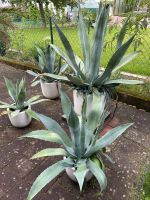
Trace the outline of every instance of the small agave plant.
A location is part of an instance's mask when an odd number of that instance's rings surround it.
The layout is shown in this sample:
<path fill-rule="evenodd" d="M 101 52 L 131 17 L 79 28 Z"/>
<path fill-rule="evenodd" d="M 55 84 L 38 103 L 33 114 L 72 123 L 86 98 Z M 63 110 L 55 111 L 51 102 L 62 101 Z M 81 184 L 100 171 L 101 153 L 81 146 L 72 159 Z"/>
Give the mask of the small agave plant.
<path fill-rule="evenodd" d="M 107 159 L 111 160 L 107 154 L 103 151 L 106 147 L 110 145 L 128 128 L 133 124 L 130 123 L 121 125 L 107 132 L 103 137 L 99 138 L 99 132 L 103 129 L 104 121 L 107 116 L 105 95 L 101 96 L 98 92 L 96 96 L 94 94 L 93 102 L 91 106 L 92 108 L 88 115 L 86 111 L 87 107 L 87 103 L 85 99 L 82 109 L 82 114 L 79 118 L 74 110 L 71 102 L 67 95 L 61 90 L 60 92 L 61 96 L 61 102 L 63 111 L 66 117 L 70 132 L 70 138 L 68 135 L 60 126 L 58 123 L 50 118 L 40 114 L 37 114 L 39 118 L 46 128 L 48 130 L 38 130 L 28 133 L 20 138 L 32 138 L 57 143 L 62 146 L 58 148 L 48 148 L 41 151 L 35 154 L 32 159 L 51 156 L 64 156 L 61 160 L 44 170 L 37 178 L 33 184 L 30 190 L 27 200 L 31 200 L 51 181 L 63 171 L 66 170 L 66 171 L 70 178 L 78 182 L 80 187 L 80 191 L 82 191 L 84 181 L 88 180 L 94 175 L 98 182 L 102 191 L 106 188 L 107 184 L 107 179 L 104 170 L 104 166 L 102 156 L 106 156 Z"/>
<path fill-rule="evenodd" d="M 24 127 L 30 124 L 32 118 L 38 119 L 37 118 L 36 114 L 31 108 L 31 106 L 38 103 L 45 101 L 47 100 L 45 99 L 40 99 L 40 95 L 34 96 L 28 100 L 25 98 L 27 98 L 26 85 L 25 80 L 23 79 L 19 82 L 18 80 L 15 86 L 12 82 L 12 81 L 6 78 L 5 77 L 5 81 L 8 92 L 12 100 L 12 102 L 11 104 L 0 101 L 0 109 L 7 109 L 7 112 L 9 116 L 9 118 L 13 126 L 18 127 Z"/>
<path fill-rule="evenodd" d="M 36 86 L 37 84 L 41 83 L 41 87 L 43 95 L 47 98 L 53 99 L 59 97 L 58 88 L 60 86 L 56 80 L 54 78 L 46 76 L 43 74 L 45 73 L 57 75 L 63 73 L 63 71 L 65 71 L 68 65 L 66 64 L 62 64 L 62 58 L 58 59 L 60 60 L 58 62 L 56 58 L 56 53 L 52 48 L 51 50 L 50 45 L 48 45 L 46 49 L 46 53 L 41 49 L 42 48 L 36 47 L 39 55 L 38 68 L 40 72 L 41 73 L 37 73 L 30 70 L 27 70 L 28 73 L 35 77 L 35 78 L 33 81 L 32 86 Z"/>
<path fill-rule="evenodd" d="M 49 77 L 53 78 L 70 86 L 81 94 L 92 94 L 95 88 L 101 93 L 105 93 L 112 97 L 112 94 L 116 87 L 122 84 L 143 84 L 143 82 L 138 80 L 128 80 L 121 78 L 114 78 L 113 74 L 114 74 L 129 62 L 133 60 L 138 54 L 138 52 L 133 52 L 126 55 L 127 52 L 134 39 L 135 35 L 132 36 L 127 42 L 123 43 L 125 36 L 128 24 L 128 18 L 118 35 L 117 40 L 117 44 L 116 49 L 109 61 L 104 71 L 102 69 L 100 65 L 102 59 L 103 51 L 105 43 L 105 39 L 107 28 L 109 13 L 109 5 L 103 5 L 101 2 L 99 8 L 97 15 L 92 42 L 92 46 L 91 46 L 87 28 L 81 12 L 79 9 L 79 33 L 83 56 L 83 61 L 74 53 L 72 48 L 68 40 L 64 34 L 55 22 L 56 29 L 58 33 L 66 52 L 67 53 L 63 52 L 60 48 L 53 44 L 51 46 L 66 62 L 71 68 L 74 74 L 66 74 L 66 76 L 61 76 L 50 74 L 44 74 Z"/>

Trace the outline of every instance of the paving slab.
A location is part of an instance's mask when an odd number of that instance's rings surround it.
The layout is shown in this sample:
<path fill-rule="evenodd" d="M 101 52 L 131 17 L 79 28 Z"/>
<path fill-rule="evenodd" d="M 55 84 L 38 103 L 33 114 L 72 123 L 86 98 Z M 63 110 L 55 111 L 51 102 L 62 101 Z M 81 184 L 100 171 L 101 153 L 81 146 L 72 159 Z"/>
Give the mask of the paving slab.
<path fill-rule="evenodd" d="M 131 122 L 135 124 L 121 137 L 112 145 L 107 149 L 108 153 L 115 162 L 115 164 L 111 164 L 105 159 L 106 169 L 106 174 L 108 178 L 108 186 L 102 195 L 100 192 L 99 186 L 95 178 L 94 178 L 89 182 L 84 185 L 84 190 L 80 194 L 78 185 L 69 179 L 65 172 L 61 174 L 41 191 L 42 192 L 33 199 L 38 200 L 105 200 L 132 200 L 129 196 L 133 186 L 137 184 L 137 178 L 139 175 L 141 167 L 144 163 L 148 162 L 148 155 L 150 147 L 150 114 L 142 110 L 138 110 L 134 107 L 120 102 L 118 104 L 118 108 L 115 114 L 115 118 L 107 123 L 106 124 L 107 128 L 109 129 L 119 124 Z M 0 110 L 0 187 L 0 200 L 25 200 L 32 184 L 36 177 L 46 168 L 60 159 L 60 157 L 54 158 L 47 158 L 35 160 L 30 160 L 31 156 L 39 150 L 49 147 L 54 147 L 57 145 L 43 141 L 24 139 L 26 140 L 18 140 L 18 137 L 33 130 L 45 128 L 40 122 L 33 120 L 30 126 L 24 129 L 19 129 L 12 127 L 7 116 L 4 111 Z M 1 89 L 0 96 L 0 100 L 6 101 L 10 101 L 6 89 L 3 78 L 5 76 L 15 81 L 23 76 L 27 79 L 28 96 L 41 94 L 40 85 L 31 89 L 30 85 L 32 77 L 26 74 L 25 72 L 0 63 L 0 83 Z M 59 98 L 54 101 L 44 102 L 45 103 L 33 106 L 33 109 L 38 112 L 48 116 L 56 120 L 68 133 L 68 128 L 65 121 L 62 118 L 62 111 Z M 67 91 L 72 100 L 72 97 L 71 91 Z"/>

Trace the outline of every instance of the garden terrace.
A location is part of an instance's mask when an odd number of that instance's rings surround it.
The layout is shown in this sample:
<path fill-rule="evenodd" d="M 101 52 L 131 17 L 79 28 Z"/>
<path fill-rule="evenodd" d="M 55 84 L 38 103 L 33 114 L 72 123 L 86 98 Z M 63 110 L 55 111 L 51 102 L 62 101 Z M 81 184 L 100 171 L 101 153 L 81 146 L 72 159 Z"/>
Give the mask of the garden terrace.
<path fill-rule="evenodd" d="M 105 200 L 134 200 L 133 188 L 138 185 L 137 181 L 140 176 L 143 165 L 149 162 L 148 155 L 150 140 L 150 114 L 142 110 L 138 110 L 134 107 L 119 102 L 117 111 L 116 111 L 114 119 L 106 122 L 106 129 L 109 129 L 119 123 L 120 124 L 128 122 L 134 122 L 134 125 L 127 131 L 108 149 L 109 153 L 116 163 L 111 165 L 106 162 L 106 172 L 108 179 L 108 187 L 102 196 L 100 193 L 98 184 L 94 178 L 85 186 L 84 190 L 80 195 L 78 185 L 72 182 L 65 173 L 63 173 L 51 182 L 47 187 L 43 189 L 41 193 L 35 197 L 35 200 L 92 200 L 98 200 L 96 199 Z M 50 144 L 46 142 L 34 140 L 18 140 L 18 137 L 32 130 L 44 128 L 40 122 L 33 120 L 30 126 L 24 129 L 17 129 L 12 127 L 6 114 L 4 111 L 0 111 L 0 169 L 0 200 L 25 200 L 29 190 L 33 182 L 37 176 L 42 171 L 56 161 L 57 158 L 50 158 L 34 160 L 30 160 L 31 156 L 36 152 L 49 146 Z M 25 73 L 25 72 L 0 63 L 0 87 L 1 85 L 0 99 L 4 101 L 9 100 L 4 82 L 3 75 L 15 81 L 22 76 L 26 78 L 28 85 L 28 90 L 29 94 L 40 94 L 40 90 L 39 86 L 33 88 L 29 87 L 31 82 L 31 77 Z M 60 103 L 60 99 L 53 101 L 45 102 L 41 105 L 34 106 L 34 110 L 43 114 L 49 116 L 59 122 L 63 128 L 67 131 L 67 127 L 66 123 L 62 118 L 62 112 Z M 55 146 L 53 143 L 51 147 Z"/>

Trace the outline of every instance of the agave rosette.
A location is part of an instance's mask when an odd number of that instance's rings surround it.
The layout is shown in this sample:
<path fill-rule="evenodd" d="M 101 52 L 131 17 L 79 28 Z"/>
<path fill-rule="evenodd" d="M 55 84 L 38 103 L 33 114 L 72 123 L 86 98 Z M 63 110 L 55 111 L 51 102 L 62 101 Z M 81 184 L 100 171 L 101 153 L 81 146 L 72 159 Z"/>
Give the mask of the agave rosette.
<path fill-rule="evenodd" d="M 110 161 L 111 159 L 102 150 L 113 142 L 128 128 L 133 124 L 130 123 L 121 125 L 107 132 L 108 133 L 99 139 L 99 132 L 103 129 L 103 125 L 108 113 L 106 112 L 105 105 L 106 100 L 105 95 L 101 95 L 97 93 L 93 96 L 92 109 L 87 115 L 86 108 L 86 98 L 84 99 L 84 103 L 82 109 L 82 114 L 79 118 L 74 110 L 71 102 L 67 95 L 61 90 L 60 92 L 61 96 L 61 102 L 63 111 L 66 117 L 70 132 L 71 136 L 70 138 L 65 131 L 61 127 L 57 122 L 50 118 L 40 114 L 38 114 L 38 117 L 45 126 L 47 130 L 39 130 L 33 131 L 21 137 L 22 138 L 31 138 L 38 139 L 50 142 L 54 142 L 62 146 L 58 148 L 48 148 L 41 151 L 35 154 L 32 159 L 51 156 L 65 156 L 67 159 L 62 159 L 56 163 L 44 170 L 37 178 L 33 184 L 31 188 L 27 199 L 30 200 L 34 198 L 41 190 L 44 187 L 58 175 L 68 167 L 75 168 L 74 174 L 79 184 L 81 191 L 82 189 L 85 178 L 87 171 L 91 171 L 96 178 L 100 185 L 101 191 L 105 189 L 107 184 L 107 180 L 106 176 L 104 172 L 104 165 L 102 159 L 102 155 L 106 156 Z"/>
<path fill-rule="evenodd" d="M 41 79 L 47 82 L 53 82 L 55 79 L 51 77 L 45 76 L 43 75 L 44 73 L 53 74 L 57 75 L 64 72 L 68 66 L 65 62 L 65 65 L 62 61 L 62 60 L 61 56 L 58 62 L 56 58 L 56 53 L 51 47 L 50 49 L 50 45 L 48 45 L 45 52 L 40 48 L 38 46 L 36 47 L 38 52 L 38 57 L 39 59 L 37 67 L 38 66 L 39 73 L 34 72 L 30 70 L 27 70 L 27 74 L 28 73 L 36 78 L 33 81 L 32 86 L 33 86 L 37 85 L 40 81 L 40 79 Z"/>
<path fill-rule="evenodd" d="M 127 80 L 122 78 L 118 79 L 114 79 L 112 76 L 115 72 L 121 69 L 125 65 L 129 62 L 133 60 L 138 54 L 138 52 L 133 52 L 126 55 L 126 54 L 134 39 L 135 35 L 133 36 L 127 41 L 123 43 L 128 24 L 128 18 L 126 21 L 118 35 L 117 40 L 117 44 L 115 53 L 113 54 L 108 63 L 105 70 L 103 72 L 100 66 L 105 41 L 105 37 L 107 29 L 107 25 L 109 14 L 109 5 L 103 5 L 101 2 L 97 15 L 95 26 L 95 31 L 94 31 L 92 47 L 91 48 L 87 27 L 80 10 L 79 15 L 79 33 L 83 56 L 84 60 L 83 61 L 74 53 L 72 48 L 68 40 L 64 34 L 58 26 L 54 20 L 54 22 L 58 33 L 63 45 L 66 52 L 63 52 L 60 48 L 53 44 L 51 46 L 66 62 L 71 68 L 74 74 L 66 74 L 66 76 L 59 76 L 51 74 L 45 74 L 45 75 L 61 82 L 63 82 L 84 93 L 92 93 L 95 87 L 99 92 L 106 92 L 111 95 L 116 86 L 118 86 L 121 84 L 143 84 L 143 81 L 135 80 Z"/>

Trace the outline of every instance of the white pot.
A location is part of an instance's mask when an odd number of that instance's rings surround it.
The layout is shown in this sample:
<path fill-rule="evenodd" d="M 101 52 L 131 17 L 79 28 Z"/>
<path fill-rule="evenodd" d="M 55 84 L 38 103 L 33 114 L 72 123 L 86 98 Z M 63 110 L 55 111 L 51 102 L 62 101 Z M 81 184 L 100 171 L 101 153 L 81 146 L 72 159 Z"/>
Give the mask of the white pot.
<path fill-rule="evenodd" d="M 77 182 L 77 180 L 74 174 L 75 170 L 75 168 L 74 168 L 69 167 L 65 169 L 66 172 L 70 179 L 74 181 L 75 182 Z M 90 181 L 93 176 L 93 174 L 88 170 L 85 177 L 85 181 Z"/>
<path fill-rule="evenodd" d="M 12 118 L 11 113 L 9 114 L 8 115 L 11 123 L 14 127 L 21 128 L 28 126 L 31 122 L 32 118 L 29 116 L 28 115 L 25 111 L 21 111 L 23 112 L 18 112 L 20 113 L 15 116 L 13 117 Z M 31 109 L 31 107 L 27 108 L 30 109 Z M 10 111 L 9 108 L 8 111 Z"/>
<path fill-rule="evenodd" d="M 73 90 L 73 97 L 74 105 L 74 109 L 77 114 L 77 115 L 81 115 L 83 102 L 83 94 L 78 92 L 76 91 L 78 90 Z M 87 115 L 90 111 L 93 98 L 92 95 L 87 95 Z"/>
<path fill-rule="evenodd" d="M 41 89 L 44 97 L 51 99 L 54 99 L 59 97 L 59 89 L 61 86 L 61 84 L 56 82 L 52 82 L 52 83 L 45 82 L 42 80 L 40 81 L 41 85 Z"/>

